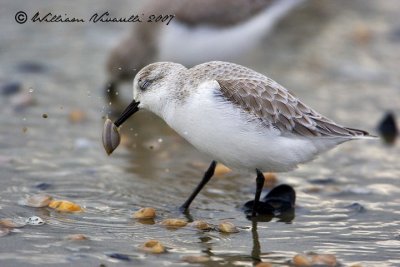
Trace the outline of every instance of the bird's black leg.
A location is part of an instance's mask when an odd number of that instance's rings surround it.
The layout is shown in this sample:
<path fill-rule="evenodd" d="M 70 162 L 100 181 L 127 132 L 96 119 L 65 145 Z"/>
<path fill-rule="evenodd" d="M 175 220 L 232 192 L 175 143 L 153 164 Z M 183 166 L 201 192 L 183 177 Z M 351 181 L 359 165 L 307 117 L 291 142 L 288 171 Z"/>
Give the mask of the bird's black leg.
<path fill-rule="evenodd" d="M 257 211 L 259 203 L 260 197 L 264 183 L 265 179 L 263 173 L 258 169 L 256 169 L 257 174 L 256 183 L 256 190 L 254 202 L 252 213 L 253 218 L 254 217 L 257 215 Z"/>
<path fill-rule="evenodd" d="M 212 161 L 209 167 L 205 173 L 201 181 L 195 189 L 190 196 L 180 208 L 181 211 L 183 212 L 187 211 L 191 203 L 206 184 L 207 184 L 214 174 L 217 162 L 216 161 Z"/>

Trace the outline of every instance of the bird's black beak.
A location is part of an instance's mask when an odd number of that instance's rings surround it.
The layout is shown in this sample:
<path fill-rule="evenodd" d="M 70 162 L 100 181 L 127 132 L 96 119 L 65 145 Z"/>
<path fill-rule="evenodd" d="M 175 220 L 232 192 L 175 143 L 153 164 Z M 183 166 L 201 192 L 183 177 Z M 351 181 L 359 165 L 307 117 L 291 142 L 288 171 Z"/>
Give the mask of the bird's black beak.
<path fill-rule="evenodd" d="M 136 102 L 134 99 L 122 113 L 118 119 L 116 120 L 114 124 L 118 127 L 122 125 L 128 118 L 139 110 L 138 106 L 140 103 L 141 102 Z"/>

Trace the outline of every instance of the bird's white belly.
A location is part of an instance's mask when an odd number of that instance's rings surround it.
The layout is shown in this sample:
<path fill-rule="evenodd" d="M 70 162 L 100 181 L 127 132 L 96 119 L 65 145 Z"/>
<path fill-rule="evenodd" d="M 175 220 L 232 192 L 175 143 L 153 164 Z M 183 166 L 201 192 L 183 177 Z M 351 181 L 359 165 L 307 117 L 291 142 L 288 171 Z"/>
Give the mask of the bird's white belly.
<path fill-rule="evenodd" d="M 209 91 L 208 93 L 194 94 L 184 105 L 174 108 L 174 112 L 169 113 L 164 119 L 173 128 L 199 150 L 206 153 L 216 160 L 221 162 L 234 169 L 249 171 L 253 171 L 257 168 L 263 171 L 287 171 L 295 168 L 297 164 L 311 160 L 318 151 L 317 147 L 310 141 L 306 139 L 282 137 L 276 129 L 270 129 L 262 125 L 257 121 L 249 121 L 249 115 L 239 109 L 229 102 L 222 102 Z"/>

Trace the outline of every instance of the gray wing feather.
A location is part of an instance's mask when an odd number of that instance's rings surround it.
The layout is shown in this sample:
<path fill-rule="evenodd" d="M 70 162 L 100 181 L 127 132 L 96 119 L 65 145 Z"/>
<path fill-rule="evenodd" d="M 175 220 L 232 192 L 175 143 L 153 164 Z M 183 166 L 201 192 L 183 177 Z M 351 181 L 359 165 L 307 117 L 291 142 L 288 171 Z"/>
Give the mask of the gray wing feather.
<path fill-rule="evenodd" d="M 369 135 L 367 132 L 360 130 L 344 127 L 321 115 L 307 106 L 295 97 L 286 89 L 272 80 L 254 77 L 252 78 L 244 78 L 216 79 L 220 86 L 221 93 L 224 98 L 260 119 L 265 123 L 279 129 L 283 134 L 289 133 L 305 137 L 345 137 L 350 138 Z"/>

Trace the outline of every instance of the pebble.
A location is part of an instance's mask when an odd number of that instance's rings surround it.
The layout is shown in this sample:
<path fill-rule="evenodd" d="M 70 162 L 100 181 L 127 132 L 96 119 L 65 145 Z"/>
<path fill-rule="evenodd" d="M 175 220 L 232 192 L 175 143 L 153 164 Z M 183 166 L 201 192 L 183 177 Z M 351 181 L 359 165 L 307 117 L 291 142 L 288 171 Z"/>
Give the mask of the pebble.
<path fill-rule="evenodd" d="M 22 84 L 18 82 L 11 82 L 9 83 L 8 83 L 1 85 L 0 90 L 1 94 L 4 96 L 10 96 L 20 92 L 22 88 Z"/>
<path fill-rule="evenodd" d="M 37 216 L 32 216 L 26 219 L 26 224 L 31 225 L 41 225 L 45 224 L 45 221 L 41 218 Z"/>
<path fill-rule="evenodd" d="M 42 118 L 48 118 L 48 114 L 44 113 L 43 115 L 42 113 Z"/>
<path fill-rule="evenodd" d="M 293 257 L 293 263 L 295 266 L 304 267 L 312 266 L 311 260 L 306 256 L 308 255 L 302 254 L 298 254 Z"/>
<path fill-rule="evenodd" d="M 20 228 L 26 225 L 22 222 L 18 222 L 15 220 L 7 218 L 3 219 L 0 219 L 0 228 Z"/>
<path fill-rule="evenodd" d="M 156 217 L 156 210 L 154 208 L 148 207 L 144 207 L 146 208 L 142 208 L 134 213 L 133 216 L 133 218 L 138 219 L 152 219 Z"/>
<path fill-rule="evenodd" d="M 393 145 L 395 143 L 396 139 L 399 134 L 399 130 L 397 125 L 396 123 L 396 119 L 393 113 L 389 112 L 382 118 L 377 128 L 381 137 L 384 142 L 389 145 Z"/>
<path fill-rule="evenodd" d="M 216 177 L 220 177 L 225 175 L 231 172 L 231 169 L 224 165 L 220 163 L 218 163 L 215 169 L 214 174 Z"/>
<path fill-rule="evenodd" d="M 42 182 L 37 184 L 36 183 L 35 188 L 42 190 L 46 190 L 52 186 L 50 183 Z"/>
<path fill-rule="evenodd" d="M 28 197 L 24 200 L 21 203 L 26 206 L 39 208 L 48 206 L 52 200 L 52 197 L 48 195 L 44 194 L 36 194 L 38 195 L 33 195 Z"/>
<path fill-rule="evenodd" d="M 318 265 L 316 266 L 321 266 L 332 267 L 337 266 L 337 261 L 335 255 L 331 254 L 312 254 L 308 255 L 302 254 L 298 254 L 293 257 L 293 263 L 295 266 L 304 267 Z"/>
<path fill-rule="evenodd" d="M 177 228 L 186 226 L 188 224 L 187 221 L 180 219 L 166 219 L 162 221 L 161 224 L 162 225 L 169 227 L 173 227 Z"/>
<path fill-rule="evenodd" d="M 141 249 L 146 252 L 151 253 L 157 254 L 166 252 L 166 250 L 165 248 L 159 241 L 155 240 L 150 240 L 146 242 L 141 246 Z"/>
<path fill-rule="evenodd" d="M 68 116 L 70 122 L 73 123 L 80 123 L 86 120 L 86 115 L 83 111 L 78 109 L 75 109 L 71 111 Z"/>
<path fill-rule="evenodd" d="M 181 259 L 183 261 L 189 263 L 202 263 L 207 262 L 211 259 L 207 256 L 202 256 L 191 255 L 187 256 L 183 256 Z"/>
<path fill-rule="evenodd" d="M 271 172 L 267 172 L 263 173 L 265 181 L 264 186 L 264 187 L 271 188 L 275 186 L 277 184 L 278 180 L 277 175 L 275 173 Z"/>
<path fill-rule="evenodd" d="M 218 226 L 218 230 L 222 233 L 235 233 L 239 232 L 239 231 L 235 225 L 233 223 L 229 222 L 221 222 Z"/>
<path fill-rule="evenodd" d="M 208 230 L 212 229 L 212 226 L 205 221 L 201 220 L 198 220 L 191 222 L 189 225 L 194 228 L 196 228 L 200 230 Z"/>
<path fill-rule="evenodd" d="M 115 259 L 126 261 L 130 261 L 130 257 L 128 255 L 117 253 L 109 253 L 111 254 L 107 254 L 107 256 Z"/>
<path fill-rule="evenodd" d="M 69 235 L 65 238 L 72 241 L 81 241 L 90 239 L 85 235 L 83 234 L 71 234 L 73 235 Z"/>
<path fill-rule="evenodd" d="M 25 109 L 26 108 L 35 104 L 35 101 L 31 94 L 25 93 L 21 93 L 14 95 L 10 100 L 10 102 L 15 111 L 20 111 Z"/>
<path fill-rule="evenodd" d="M 262 262 L 258 263 L 255 267 L 272 267 L 272 264 L 267 262 Z"/>
<path fill-rule="evenodd" d="M 8 228 L 0 228 L 0 237 L 2 237 L 8 235 L 10 233 L 10 229 Z"/>
<path fill-rule="evenodd" d="M 120 136 L 119 131 L 116 125 L 109 119 L 107 119 L 104 124 L 102 136 L 102 140 L 104 148 L 107 154 L 109 155 L 119 146 L 120 142 Z"/>
<path fill-rule="evenodd" d="M 331 254 L 318 254 L 312 256 L 312 260 L 311 260 L 313 265 L 323 265 L 329 267 L 333 267 L 337 265 L 337 261 L 335 256 Z"/>
<path fill-rule="evenodd" d="M 74 203 L 69 201 L 63 200 L 54 200 L 49 203 L 49 207 L 61 212 L 79 212 L 83 211 L 80 205 Z"/>

